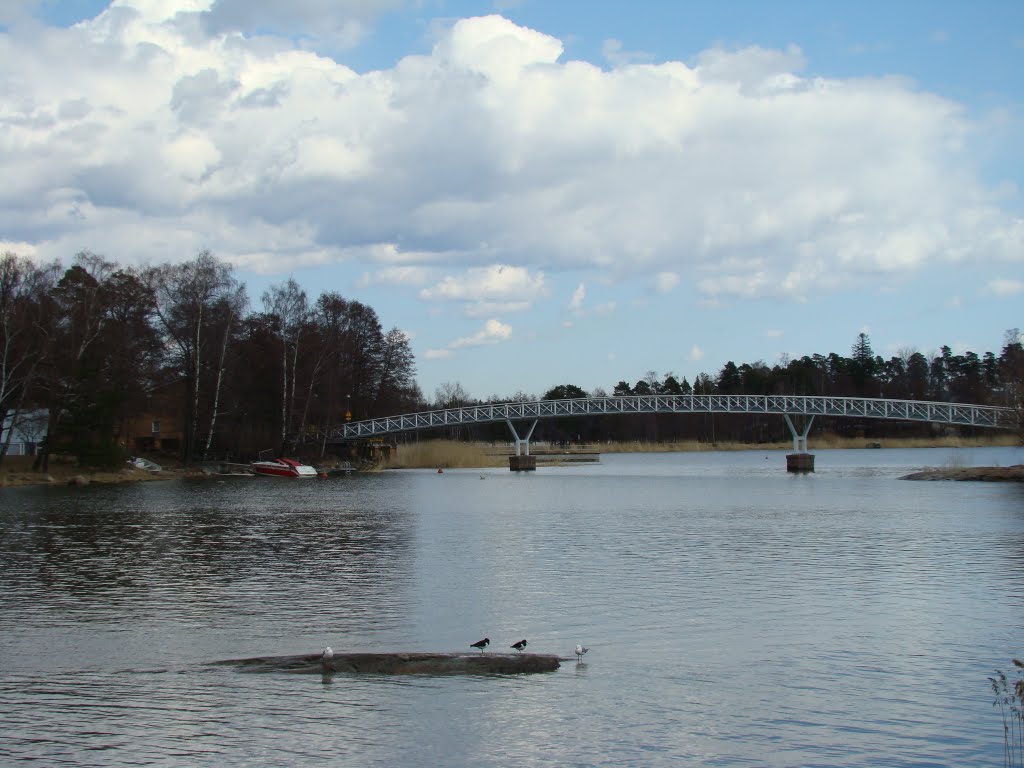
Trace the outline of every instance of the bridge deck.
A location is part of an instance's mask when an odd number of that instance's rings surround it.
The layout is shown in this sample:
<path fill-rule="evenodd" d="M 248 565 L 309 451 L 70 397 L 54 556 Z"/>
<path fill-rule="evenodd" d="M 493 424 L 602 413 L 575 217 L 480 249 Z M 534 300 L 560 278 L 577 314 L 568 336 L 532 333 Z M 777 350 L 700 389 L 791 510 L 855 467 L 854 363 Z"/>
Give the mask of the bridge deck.
<path fill-rule="evenodd" d="M 847 417 L 926 422 L 953 425 L 1013 429 L 1018 427 L 1018 414 L 1011 408 L 968 404 L 874 398 L 750 395 L 633 395 L 479 405 L 421 412 L 352 422 L 338 427 L 330 437 L 334 441 L 368 438 L 392 433 L 432 429 L 470 424 L 532 420 L 579 416 L 660 413 L 668 414 L 705 413 L 762 414 Z"/>

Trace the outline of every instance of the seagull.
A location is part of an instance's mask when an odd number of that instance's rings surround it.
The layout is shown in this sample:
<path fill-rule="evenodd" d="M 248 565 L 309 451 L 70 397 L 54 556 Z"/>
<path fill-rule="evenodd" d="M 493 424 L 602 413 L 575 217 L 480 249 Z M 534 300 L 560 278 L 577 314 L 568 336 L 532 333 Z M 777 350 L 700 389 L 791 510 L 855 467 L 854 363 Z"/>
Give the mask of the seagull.
<path fill-rule="evenodd" d="M 577 656 L 578 662 L 581 662 L 583 655 L 588 652 L 588 648 L 584 647 L 580 644 L 577 644 L 575 648 L 575 652 Z"/>
<path fill-rule="evenodd" d="M 332 648 L 328 646 L 323 650 L 322 657 L 322 661 L 326 662 L 333 659 L 333 652 Z"/>
<path fill-rule="evenodd" d="M 486 637 L 476 643 L 472 643 L 470 647 L 477 648 L 482 652 L 485 648 L 490 642 L 489 638 Z"/>
<path fill-rule="evenodd" d="M 515 649 L 521 653 L 528 644 L 526 639 L 523 639 L 511 645 L 510 647 Z"/>

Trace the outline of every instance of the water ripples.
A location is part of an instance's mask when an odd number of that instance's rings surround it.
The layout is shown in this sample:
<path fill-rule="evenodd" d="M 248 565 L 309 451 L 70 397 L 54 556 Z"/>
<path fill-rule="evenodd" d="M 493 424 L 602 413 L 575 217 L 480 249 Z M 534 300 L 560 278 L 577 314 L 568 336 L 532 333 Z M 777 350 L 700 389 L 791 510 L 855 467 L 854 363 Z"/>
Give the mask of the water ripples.
<path fill-rule="evenodd" d="M 900 483 L 894 467 L 836 466 L 835 454 L 810 478 L 790 478 L 759 456 L 607 457 L 601 465 L 512 474 L 403 472 L 303 484 L 267 482 L 146 484 L 133 488 L 4 492 L 0 524 L 0 648 L 0 763 L 254 765 L 588 765 L 1002 765 L 1002 747 L 985 676 L 1012 656 L 1022 628 L 1024 513 L 1019 492 L 1005 487 Z M 532 650 L 569 656 L 559 673 L 526 678 L 360 678 L 246 674 L 205 664 L 216 659 L 312 652 L 327 644 L 345 650 L 462 650 L 485 634 L 498 652 L 525 636 Z M 579 641 L 592 647 L 579 666 L 570 649 Z"/>

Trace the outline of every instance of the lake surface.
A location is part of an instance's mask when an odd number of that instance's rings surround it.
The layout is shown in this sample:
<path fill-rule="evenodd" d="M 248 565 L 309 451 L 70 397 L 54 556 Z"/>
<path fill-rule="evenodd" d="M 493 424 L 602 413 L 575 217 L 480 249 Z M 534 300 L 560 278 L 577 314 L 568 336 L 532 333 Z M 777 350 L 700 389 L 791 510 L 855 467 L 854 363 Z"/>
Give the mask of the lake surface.
<path fill-rule="evenodd" d="M 403 471 L 295 481 L 268 478 L 147 483 L 121 487 L 0 489 L 0 764 L 78 765 L 597 766 L 1003 766 L 1002 725 L 986 678 L 1024 652 L 1024 486 L 1004 484 L 899 481 L 900 475 L 923 466 L 1024 463 L 1021 449 L 818 451 L 814 475 L 787 475 L 784 452 L 604 455 L 600 462 L 519 474 L 501 470 Z M 461 651 L 486 634 L 497 651 L 527 637 L 532 651 L 569 657 L 555 673 L 511 677 L 359 677 L 245 673 L 206 662 L 241 657 L 339 651 Z M 572 650 L 578 641 L 591 648 L 579 665 Z"/>

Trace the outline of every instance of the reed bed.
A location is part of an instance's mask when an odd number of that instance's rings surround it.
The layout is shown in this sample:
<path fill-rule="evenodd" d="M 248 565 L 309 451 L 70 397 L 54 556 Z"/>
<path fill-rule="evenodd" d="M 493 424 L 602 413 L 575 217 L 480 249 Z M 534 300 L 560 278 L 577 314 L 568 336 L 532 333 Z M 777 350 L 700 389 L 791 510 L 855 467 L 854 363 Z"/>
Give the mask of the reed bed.
<path fill-rule="evenodd" d="M 512 444 L 472 443 L 449 440 L 430 440 L 399 445 L 396 455 L 382 465 L 382 469 L 417 468 L 463 468 L 508 467 L 508 454 L 515 452 Z M 633 441 L 579 444 L 564 447 L 554 446 L 542 441 L 531 442 L 531 453 L 646 453 L 763 450 L 792 450 L 792 441 L 755 444 L 728 442 L 711 443 L 688 439 L 687 441 L 653 442 Z M 1018 444 L 1015 435 L 999 434 L 981 438 L 948 437 L 930 438 L 852 438 L 827 434 L 810 437 L 810 451 L 838 449 L 874 448 L 966 448 L 988 446 L 1012 446 Z"/>
<path fill-rule="evenodd" d="M 450 440 L 430 440 L 398 445 L 397 451 L 382 466 L 386 469 L 413 468 L 472 468 L 508 466 L 507 454 L 488 454 L 484 444 L 462 442 Z"/>

